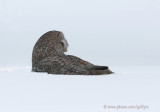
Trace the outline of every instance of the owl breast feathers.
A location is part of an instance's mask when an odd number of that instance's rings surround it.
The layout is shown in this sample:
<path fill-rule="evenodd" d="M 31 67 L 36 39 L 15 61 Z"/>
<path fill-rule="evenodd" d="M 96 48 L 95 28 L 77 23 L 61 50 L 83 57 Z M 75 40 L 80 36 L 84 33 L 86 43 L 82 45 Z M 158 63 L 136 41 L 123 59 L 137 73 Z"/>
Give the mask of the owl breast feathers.
<path fill-rule="evenodd" d="M 66 39 L 64 37 L 63 33 L 59 31 L 50 31 L 42 35 L 36 43 L 33 49 L 32 58 L 32 71 L 35 72 L 46 72 L 49 74 L 59 74 L 78 75 L 96 75 L 109 74 L 114 73 L 106 66 L 100 66 L 94 65 L 77 57 L 70 55 L 66 55 L 63 53 L 67 51 L 68 43 Z"/>

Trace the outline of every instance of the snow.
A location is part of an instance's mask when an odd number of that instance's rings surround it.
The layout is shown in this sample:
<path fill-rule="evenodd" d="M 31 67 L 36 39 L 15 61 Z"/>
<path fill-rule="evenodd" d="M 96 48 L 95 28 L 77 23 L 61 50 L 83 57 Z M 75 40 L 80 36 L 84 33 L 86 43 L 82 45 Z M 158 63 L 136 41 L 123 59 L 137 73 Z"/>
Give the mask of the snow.
<path fill-rule="evenodd" d="M 0 112 L 123 112 L 133 112 L 137 111 L 142 112 L 156 112 L 160 111 L 159 105 L 160 103 L 160 66 L 117 66 L 111 67 L 109 68 L 115 72 L 115 74 L 111 75 L 94 76 L 66 75 L 49 75 L 45 73 L 36 73 L 30 72 L 32 67 L 28 66 L 24 67 L 20 66 L 15 66 L 11 67 L 1 67 L 0 70 Z M 118 106 L 144 106 L 149 107 L 145 109 L 129 108 L 122 108 L 118 109 Z M 109 109 L 107 106 L 115 106 L 116 108 Z"/>

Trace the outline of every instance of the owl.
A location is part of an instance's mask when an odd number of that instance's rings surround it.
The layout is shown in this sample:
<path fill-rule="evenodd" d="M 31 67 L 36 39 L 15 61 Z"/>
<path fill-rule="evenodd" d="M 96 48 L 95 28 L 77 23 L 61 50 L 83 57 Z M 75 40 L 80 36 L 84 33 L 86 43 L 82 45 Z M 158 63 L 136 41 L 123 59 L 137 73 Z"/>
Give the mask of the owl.
<path fill-rule="evenodd" d="M 69 45 L 62 32 L 58 31 L 49 31 L 41 36 L 36 43 L 33 49 L 32 56 L 32 72 L 45 72 L 49 74 L 58 74 L 77 75 L 96 75 L 109 74 L 114 73 L 106 66 L 98 66 L 83 60 L 75 56 L 69 55 L 64 54 L 64 52 L 67 52 L 67 49 Z"/>

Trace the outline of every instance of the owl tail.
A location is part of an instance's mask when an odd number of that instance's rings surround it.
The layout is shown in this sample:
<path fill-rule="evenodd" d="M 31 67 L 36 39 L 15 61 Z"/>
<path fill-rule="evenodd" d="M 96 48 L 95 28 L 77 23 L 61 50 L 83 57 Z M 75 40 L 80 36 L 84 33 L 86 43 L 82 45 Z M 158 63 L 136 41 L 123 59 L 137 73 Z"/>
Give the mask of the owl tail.
<path fill-rule="evenodd" d="M 93 66 L 89 72 L 89 75 L 98 75 L 109 74 L 113 74 L 113 72 L 106 66 L 95 66 L 94 68 Z"/>

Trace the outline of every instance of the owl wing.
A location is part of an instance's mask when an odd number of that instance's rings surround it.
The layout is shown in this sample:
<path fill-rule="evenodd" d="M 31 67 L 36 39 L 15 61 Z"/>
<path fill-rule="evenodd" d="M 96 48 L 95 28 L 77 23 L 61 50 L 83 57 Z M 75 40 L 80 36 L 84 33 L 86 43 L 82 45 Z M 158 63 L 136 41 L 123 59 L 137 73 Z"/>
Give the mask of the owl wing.
<path fill-rule="evenodd" d="M 48 57 L 39 62 L 38 66 L 37 67 L 38 71 L 47 72 L 49 74 L 85 74 L 86 70 L 87 69 L 84 69 L 80 67 L 79 67 L 72 63 L 72 60 L 68 60 L 68 58 L 63 56 L 55 56 L 53 57 Z"/>
<path fill-rule="evenodd" d="M 86 71 L 84 75 L 97 75 L 108 74 L 112 74 L 113 72 L 107 67 L 109 66 L 98 66 L 83 60 L 75 56 L 69 55 L 66 56 L 71 60 L 72 60 L 72 64 L 75 66 L 77 66 L 83 69 L 86 69 Z"/>
<path fill-rule="evenodd" d="M 90 68 L 95 66 L 93 64 L 83 60 L 81 58 L 71 55 L 66 55 L 67 59 L 72 61 L 71 62 L 71 63 L 76 66 L 78 66 L 84 68 Z"/>
<path fill-rule="evenodd" d="M 77 75 L 97 75 L 108 74 L 112 72 L 107 68 L 109 67 L 101 66 L 96 66 L 92 64 L 77 57 L 69 55 L 64 55 L 66 56 L 61 56 L 47 57 L 43 59 L 43 60 L 38 63 L 38 66 L 36 66 L 37 71 L 42 72 L 47 72 L 49 74 L 60 74 Z"/>

